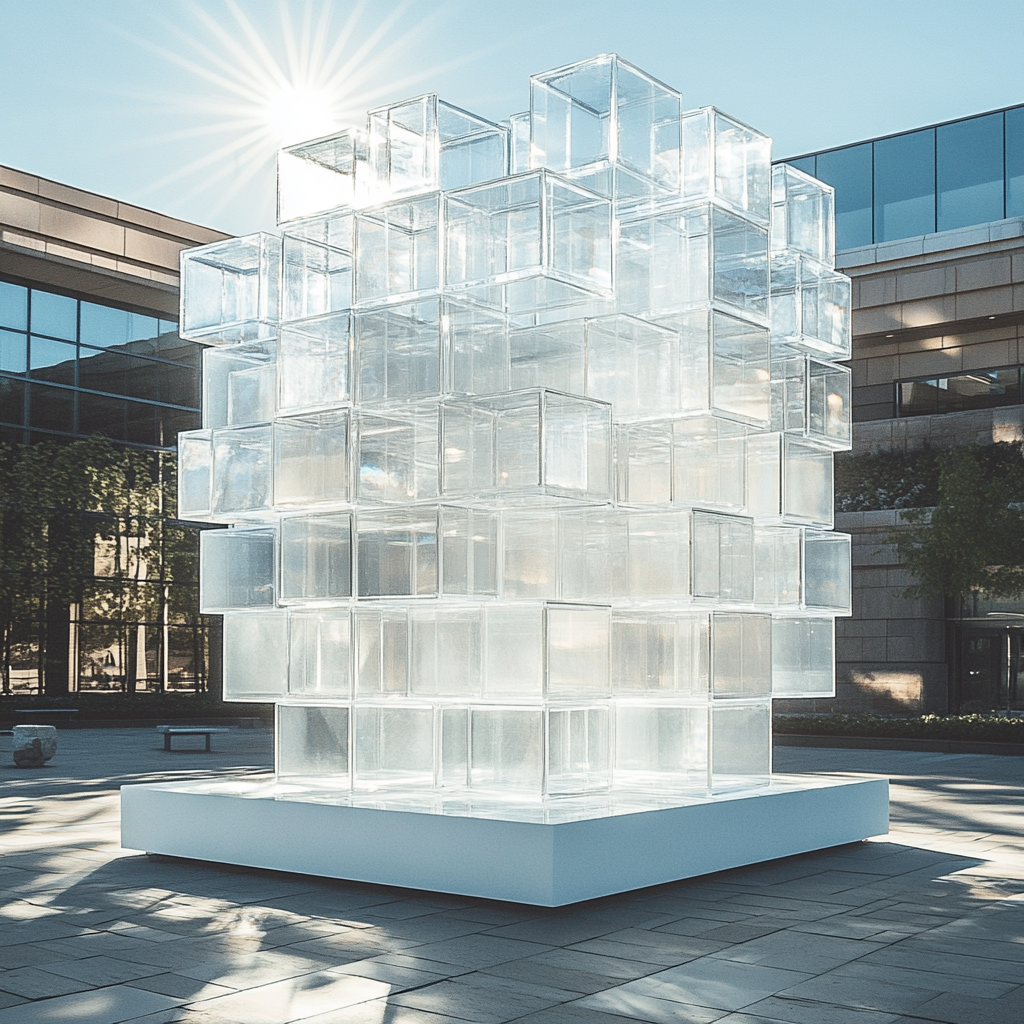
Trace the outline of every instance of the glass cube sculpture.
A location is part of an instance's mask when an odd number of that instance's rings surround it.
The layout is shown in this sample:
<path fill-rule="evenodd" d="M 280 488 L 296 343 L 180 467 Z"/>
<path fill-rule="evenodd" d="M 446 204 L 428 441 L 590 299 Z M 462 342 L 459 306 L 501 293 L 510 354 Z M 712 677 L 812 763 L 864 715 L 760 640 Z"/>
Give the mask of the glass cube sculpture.
<path fill-rule="evenodd" d="M 225 344 L 273 336 L 280 317 L 281 239 L 266 233 L 259 233 L 182 251 L 180 265 L 182 294 L 179 332 L 182 337 L 212 345 Z"/>
<path fill-rule="evenodd" d="M 282 150 L 278 178 L 280 234 L 220 241 L 182 254 L 183 335 L 204 342 L 204 428 L 179 436 L 179 515 L 216 526 L 201 537 L 201 608 L 224 616 L 224 698 L 277 704 L 277 777 L 311 800 L 545 821 L 549 812 L 591 816 L 650 800 L 686 801 L 764 787 L 771 779 L 771 699 L 833 694 L 835 617 L 850 613 L 850 537 L 833 532 L 833 457 L 851 442 L 849 353 L 850 281 L 834 270 L 833 190 L 792 168 L 770 169 L 770 139 L 711 108 L 682 112 L 680 94 L 611 54 L 532 77 L 530 107 L 499 126 L 428 95 L 374 109 L 364 126 Z"/>

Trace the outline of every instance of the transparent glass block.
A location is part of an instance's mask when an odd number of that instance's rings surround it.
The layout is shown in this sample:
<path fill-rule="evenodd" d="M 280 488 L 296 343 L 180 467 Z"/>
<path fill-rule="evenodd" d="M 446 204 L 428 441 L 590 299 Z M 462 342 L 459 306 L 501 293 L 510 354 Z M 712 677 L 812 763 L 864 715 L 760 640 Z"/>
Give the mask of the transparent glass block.
<path fill-rule="evenodd" d="M 620 517 L 624 520 L 626 549 L 624 572 L 619 570 L 610 554 L 604 558 L 613 568 L 613 590 L 616 597 L 642 601 L 688 601 L 690 597 L 690 516 L 685 511 L 672 512 L 628 512 Z"/>
<path fill-rule="evenodd" d="M 611 510 L 586 509 L 561 511 L 558 516 L 558 599 L 568 601 L 607 602 L 611 600 L 614 587 L 626 578 L 626 524 L 624 518 Z"/>
<path fill-rule="evenodd" d="M 772 624 L 772 697 L 835 697 L 834 619 L 830 618 L 802 618 L 776 617 Z"/>
<path fill-rule="evenodd" d="M 581 181 L 601 194 L 620 202 L 673 193 L 678 190 L 681 95 L 614 55 L 606 55 L 531 77 L 532 166 L 549 168 Z"/>
<path fill-rule="evenodd" d="M 223 663 L 224 697 L 225 701 L 247 701 L 268 702 L 287 693 L 288 661 L 288 614 L 282 610 L 249 609 L 243 612 L 227 612 L 223 619 Z"/>
<path fill-rule="evenodd" d="M 352 610 L 352 623 L 354 680 L 357 698 L 402 697 L 408 693 L 409 647 L 408 611 L 404 608 L 383 606 L 372 607 L 357 606 Z"/>
<path fill-rule="evenodd" d="M 674 504 L 716 508 L 739 511 L 746 505 L 745 471 L 746 429 L 741 425 L 715 417 L 696 417 L 674 421 L 672 425 L 673 444 L 672 453 L 672 500 Z"/>
<path fill-rule="evenodd" d="M 610 695 L 610 633 L 611 615 L 608 607 L 553 604 L 546 607 L 547 669 L 546 692 L 549 697 L 573 700 L 603 697 Z"/>
<path fill-rule="evenodd" d="M 772 222 L 771 237 L 773 253 L 789 250 L 801 253 L 829 267 L 834 267 L 835 243 L 835 192 L 833 188 L 788 164 L 777 164 L 772 169 Z"/>
<path fill-rule="evenodd" d="M 448 497 L 475 496 L 499 504 L 536 503 L 539 499 L 602 502 L 610 499 L 611 469 L 611 408 L 606 404 L 538 389 L 470 400 L 455 400 L 444 403 L 442 416 L 443 492 Z"/>
<path fill-rule="evenodd" d="M 832 359 L 845 360 L 851 356 L 851 283 L 849 278 L 800 254 L 787 252 L 773 257 L 771 264 L 772 342 Z"/>
<path fill-rule="evenodd" d="M 753 601 L 754 566 L 753 521 L 744 517 L 730 516 L 695 511 L 693 515 L 691 556 L 692 568 L 692 591 L 695 599 L 731 603 L 748 603 Z"/>
<path fill-rule="evenodd" d="M 767 229 L 716 205 L 698 204 L 689 206 L 661 208 L 620 224 L 616 257 L 616 288 L 619 310 L 661 323 L 684 311 L 711 305 L 763 326 L 768 322 L 769 259 Z"/>
<path fill-rule="evenodd" d="M 804 530 L 804 606 L 810 610 L 845 615 L 852 614 L 851 577 L 851 537 L 847 534 L 810 530 Z"/>
<path fill-rule="evenodd" d="M 181 254 L 181 305 L 179 333 L 181 337 L 210 344 L 227 344 L 273 336 L 278 322 L 281 267 L 281 239 L 264 232 L 185 250 Z"/>
<path fill-rule="evenodd" d="M 573 305 L 591 296 L 611 297 L 612 218 L 610 201 L 541 169 L 498 182 L 446 194 L 445 288 L 516 316 Z"/>
<path fill-rule="evenodd" d="M 372 144 L 377 149 L 376 164 L 386 171 L 388 192 L 394 196 L 442 189 L 446 191 L 501 177 L 507 173 L 508 131 L 502 127 L 444 102 L 434 93 L 371 110 L 368 120 Z"/>
<path fill-rule="evenodd" d="M 355 277 L 354 300 L 357 308 L 377 306 L 437 295 L 441 284 L 440 249 L 441 193 L 430 193 L 421 197 L 393 201 L 387 204 L 357 211 L 354 220 L 355 250 Z"/>
<path fill-rule="evenodd" d="M 437 778 L 437 785 L 445 790 L 463 790 L 469 787 L 469 754 L 470 740 L 469 709 L 465 707 L 446 707 L 439 708 L 440 737 L 438 741 L 439 763 Z"/>
<path fill-rule="evenodd" d="M 352 316 L 348 311 L 282 327 L 278 343 L 277 379 L 278 383 L 278 412 L 287 414 L 348 405 L 351 399 L 351 368 Z"/>
<path fill-rule="evenodd" d="M 831 527 L 833 520 L 833 452 L 811 441 L 776 433 L 751 434 L 747 439 L 747 512 L 756 518 L 790 523 Z"/>
<path fill-rule="evenodd" d="M 439 490 L 438 450 L 439 412 L 437 404 L 420 404 L 397 408 L 377 413 L 364 411 L 357 414 L 357 433 L 355 459 L 357 497 L 361 504 L 402 504 L 436 498 Z"/>
<path fill-rule="evenodd" d="M 516 511 L 505 511 L 502 515 L 502 596 L 509 600 L 542 599 L 555 600 L 559 595 L 559 517 L 556 511 Z"/>
<path fill-rule="evenodd" d="M 432 787 L 434 780 L 434 711 L 429 705 L 357 705 L 354 709 L 353 745 L 354 751 L 354 767 L 353 784 L 355 788 L 366 790 L 395 786 Z"/>
<path fill-rule="evenodd" d="M 277 742 L 276 774 L 282 778 L 296 777 L 328 782 L 334 787 L 348 789 L 350 776 L 349 749 L 350 708 L 344 706 L 279 704 L 277 708 L 276 738 Z"/>
<path fill-rule="evenodd" d="M 372 197 L 378 188 L 371 162 L 369 136 L 359 128 L 349 128 L 330 136 L 284 148 L 277 153 L 278 223 L 309 217 L 341 207 L 359 206 Z"/>
<path fill-rule="evenodd" d="M 489 700 L 540 699 L 544 692 L 545 648 L 545 610 L 542 604 L 521 603 L 517 604 L 488 604 L 483 609 L 485 628 L 484 651 L 484 697 Z"/>
<path fill-rule="evenodd" d="M 547 757 L 545 795 L 566 795 L 605 791 L 610 787 L 612 776 L 611 750 L 612 716 L 610 706 L 585 707 L 552 707 L 547 710 Z"/>
<path fill-rule="evenodd" d="M 484 597 L 497 595 L 497 573 L 498 523 L 496 513 L 452 507 L 422 506 L 376 512 L 362 512 L 357 515 L 358 597 L 450 595 Z"/>
<path fill-rule="evenodd" d="M 706 697 L 709 691 L 710 665 L 710 639 L 709 616 L 668 611 L 659 611 L 615 609 L 612 615 L 612 692 L 616 696 Z"/>
<path fill-rule="evenodd" d="M 351 308 L 353 291 L 353 259 L 350 253 L 310 240 L 286 234 L 283 239 L 281 321 L 298 321 L 333 313 L 344 312 Z"/>
<path fill-rule="evenodd" d="M 205 428 L 245 425 L 268 422 L 273 418 L 276 404 L 276 340 L 262 339 L 243 344 L 221 347 L 211 347 L 203 350 L 203 424 Z"/>
<path fill-rule="evenodd" d="M 771 353 L 771 408 L 770 427 L 772 431 L 797 433 L 802 436 L 807 432 L 808 420 L 807 356 L 782 347 L 776 347 Z"/>
<path fill-rule="evenodd" d="M 350 254 L 354 253 L 354 213 L 350 207 L 333 208 L 324 214 L 289 222 L 283 227 L 290 236 L 309 239 Z"/>
<path fill-rule="evenodd" d="M 269 509 L 271 504 L 271 429 L 269 425 L 235 428 L 230 426 L 212 431 L 213 461 L 213 494 L 212 513 L 217 516 L 258 512 Z"/>
<path fill-rule="evenodd" d="M 213 451 L 210 431 L 189 431 L 178 434 L 178 485 L 176 514 L 178 518 L 202 520 L 209 517 L 211 511 Z"/>
<path fill-rule="evenodd" d="M 544 711 L 540 708 L 478 706 L 470 708 L 470 785 L 473 790 L 504 792 L 540 797 L 543 792 L 545 759 L 544 754 Z"/>
<path fill-rule="evenodd" d="M 200 533 L 200 588 L 199 601 L 201 614 L 216 614 L 227 610 L 275 606 L 275 530 L 271 528 L 244 529 L 230 528 L 226 530 L 205 530 Z"/>
<path fill-rule="evenodd" d="M 499 517 L 496 512 L 447 506 L 440 509 L 441 563 L 441 585 L 443 594 L 481 597 L 496 597 L 498 593 Z"/>
<path fill-rule="evenodd" d="M 280 598 L 282 603 L 329 603 L 347 600 L 352 596 L 352 517 L 350 513 L 337 513 L 332 515 L 284 517 L 280 522 L 280 547 L 281 585 Z"/>
<path fill-rule="evenodd" d="M 669 504 L 672 499 L 672 480 L 673 427 L 671 421 L 652 422 L 615 427 L 615 478 L 616 498 L 618 504 L 640 506 Z"/>
<path fill-rule="evenodd" d="M 772 192 L 771 139 L 710 106 L 684 112 L 681 119 L 682 157 L 682 195 L 687 199 L 708 199 L 727 206 L 756 222 L 767 225 L 771 214 Z"/>
<path fill-rule="evenodd" d="M 771 695 L 772 673 L 772 621 L 770 616 L 763 614 L 714 612 L 711 617 L 712 657 L 712 692 L 715 699 L 729 698 L 733 699 L 767 697 Z"/>
<path fill-rule="evenodd" d="M 358 313 L 355 318 L 356 348 L 360 402 L 371 403 L 431 397 L 444 393 L 489 394 L 507 389 L 509 372 L 505 319 L 501 314 L 461 303 L 434 298 Z"/>
<path fill-rule="evenodd" d="M 807 435 L 820 443 L 828 445 L 838 450 L 850 450 L 852 445 L 851 370 L 847 367 L 842 367 L 808 358 L 807 375 Z"/>
<path fill-rule="evenodd" d="M 530 170 L 531 124 L 530 111 L 513 114 L 509 117 L 510 147 L 510 174 L 516 175 Z"/>
<path fill-rule="evenodd" d="M 754 526 L 754 603 L 760 607 L 773 608 L 799 608 L 802 600 L 802 532 L 798 527 L 780 526 Z"/>
<path fill-rule="evenodd" d="M 359 597 L 437 596 L 440 591 L 438 544 L 438 516 L 436 508 L 401 508 L 369 513 L 359 513 L 356 518 L 357 573 L 357 593 Z"/>
<path fill-rule="evenodd" d="M 352 694 L 351 652 L 352 648 L 351 615 L 348 609 L 291 610 L 289 617 L 289 668 L 288 693 L 336 699 L 350 698 Z"/>
<path fill-rule="evenodd" d="M 280 418 L 272 424 L 274 503 L 279 508 L 301 508 L 317 505 L 348 505 L 352 498 L 351 412 L 347 409 Z"/>
<path fill-rule="evenodd" d="M 586 396 L 611 403 L 616 422 L 669 416 L 682 411 L 680 400 L 680 334 L 632 317 L 619 315 L 586 320 Z"/>
<path fill-rule="evenodd" d="M 700 794 L 706 790 L 708 782 L 708 709 L 706 704 L 691 706 L 677 704 L 633 703 L 622 702 L 615 707 L 615 746 L 614 779 L 617 787 L 671 791 L 690 790 Z"/>
<path fill-rule="evenodd" d="M 586 327 L 583 318 L 511 330 L 509 334 L 510 386 L 512 390 L 540 387 L 575 395 L 583 395 L 585 391 L 586 363 Z"/>
<path fill-rule="evenodd" d="M 454 607 L 445 604 L 409 609 L 410 647 L 409 691 L 412 696 L 420 697 L 469 698 L 479 697 L 482 683 L 482 655 L 483 613 L 480 607 Z"/>
<path fill-rule="evenodd" d="M 714 703 L 711 714 L 712 726 L 711 751 L 711 789 L 720 790 L 768 785 L 771 771 L 771 714 L 769 702 L 747 703 L 724 701 Z"/>

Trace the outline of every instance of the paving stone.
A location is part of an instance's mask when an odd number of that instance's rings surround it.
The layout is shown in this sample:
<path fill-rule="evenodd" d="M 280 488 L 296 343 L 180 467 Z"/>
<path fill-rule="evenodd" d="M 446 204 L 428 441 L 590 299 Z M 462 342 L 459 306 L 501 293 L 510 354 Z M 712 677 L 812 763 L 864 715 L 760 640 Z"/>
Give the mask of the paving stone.
<path fill-rule="evenodd" d="M 743 1021 L 744 1015 L 750 1015 L 750 1019 L 780 1021 L 786 1024 L 895 1024 L 898 1018 L 896 1014 L 860 1008 L 833 1005 L 778 996 L 772 996 L 751 1005 L 739 1014 L 722 1018 L 724 1024 L 747 1024 Z"/>
<path fill-rule="evenodd" d="M 36 967 L 23 967 L 4 971 L 0 976 L 0 989 L 13 995 L 29 999 L 44 999 L 84 990 L 91 987 L 89 983 L 67 978 L 48 972 Z"/>
<path fill-rule="evenodd" d="M 163 1011 L 180 1004 L 178 999 L 124 986 L 112 986 L 14 1006 L 0 1010 L 0 1024 L 102 1024 L 117 1024 Z"/>
<path fill-rule="evenodd" d="M 482 934 L 469 937 L 461 937 L 439 942 L 430 942 L 415 947 L 414 953 L 419 958 L 473 968 L 483 968 L 545 952 L 549 948 L 537 943 Z"/>
<path fill-rule="evenodd" d="M 706 1024 L 722 1019 L 725 1011 L 647 995 L 618 987 L 586 997 L 575 1004 L 580 1007 L 618 1015 L 625 1018 L 659 1024 L 676 1024 L 681 1021 Z"/>
<path fill-rule="evenodd" d="M 522 991 L 506 990 L 498 992 L 492 987 L 480 986 L 461 979 L 446 980 L 422 989 L 401 993 L 389 999 L 391 1003 L 485 1024 L 503 1024 L 539 1010 L 558 1004 L 564 1000 Z"/>

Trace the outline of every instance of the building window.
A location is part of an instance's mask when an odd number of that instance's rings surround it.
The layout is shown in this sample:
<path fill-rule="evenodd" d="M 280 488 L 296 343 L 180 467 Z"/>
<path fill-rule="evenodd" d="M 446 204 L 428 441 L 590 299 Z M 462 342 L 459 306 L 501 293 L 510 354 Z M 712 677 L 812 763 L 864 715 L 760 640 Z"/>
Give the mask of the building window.
<path fill-rule="evenodd" d="M 1021 387 L 1021 367 L 974 371 L 946 377 L 906 380 L 896 382 L 896 408 L 898 416 L 929 415 L 1018 404 L 1022 402 Z"/>

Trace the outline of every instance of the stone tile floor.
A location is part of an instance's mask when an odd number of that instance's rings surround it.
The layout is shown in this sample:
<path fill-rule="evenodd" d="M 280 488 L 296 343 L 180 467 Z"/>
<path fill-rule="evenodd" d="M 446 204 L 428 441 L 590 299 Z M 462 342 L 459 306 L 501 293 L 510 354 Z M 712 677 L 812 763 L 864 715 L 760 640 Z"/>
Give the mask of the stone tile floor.
<path fill-rule="evenodd" d="M 1024 758 L 779 747 L 776 771 L 890 774 L 892 781 L 892 832 L 884 838 L 555 910 L 155 858 L 119 848 L 117 790 L 124 782 L 206 776 L 225 770 L 264 772 L 273 755 L 270 731 L 236 731 L 214 738 L 214 752 L 164 752 L 154 730 L 62 730 L 57 758 L 41 771 L 14 769 L 5 739 L 0 763 L 0 1024 L 150 1022 L 200 1024 L 452 1024 L 456 1023 L 619 1024 L 628 1020 L 736 1024 L 1021 1024 L 1024 1012 Z"/>

